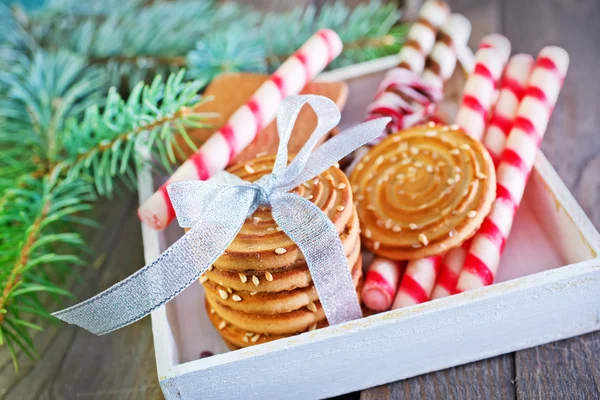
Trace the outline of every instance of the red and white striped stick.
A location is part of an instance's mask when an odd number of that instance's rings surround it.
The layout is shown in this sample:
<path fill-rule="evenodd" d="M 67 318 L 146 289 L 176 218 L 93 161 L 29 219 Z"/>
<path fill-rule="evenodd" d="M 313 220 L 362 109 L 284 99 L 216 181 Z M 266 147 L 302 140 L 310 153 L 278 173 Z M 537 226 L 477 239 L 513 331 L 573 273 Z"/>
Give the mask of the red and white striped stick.
<path fill-rule="evenodd" d="M 483 144 L 488 150 L 496 166 L 504 148 L 507 137 L 512 127 L 513 121 L 516 115 L 518 106 L 524 94 L 526 85 L 534 65 L 534 60 L 532 56 L 528 54 L 517 54 L 510 59 L 502 79 L 499 95 L 488 124 L 483 140 Z"/>
<path fill-rule="evenodd" d="M 216 132 L 202 145 L 198 151 L 179 167 L 166 183 L 139 208 L 138 215 L 143 222 L 155 229 L 164 229 L 175 216 L 166 188 L 169 183 L 184 180 L 205 180 L 226 167 L 232 159 L 251 143 L 258 133 L 274 119 L 281 100 L 287 96 L 299 93 L 302 88 L 342 52 L 342 41 L 334 31 L 327 29 L 321 29 L 314 35 L 293 55 L 284 62 L 267 81 L 260 86 L 248 102 L 237 110 L 230 118 L 225 125 Z"/>
<path fill-rule="evenodd" d="M 473 74 L 466 83 L 462 102 L 455 122 L 464 129 L 472 137 L 479 140 L 483 139 L 488 113 L 489 115 L 494 99 L 494 92 L 499 82 L 510 53 L 511 45 L 507 38 L 497 34 L 491 34 L 481 40 L 476 56 L 476 64 Z M 450 250 L 445 256 L 432 293 L 432 300 L 450 295 L 454 289 L 464 262 L 468 248 L 467 242 L 460 247 Z"/>
<path fill-rule="evenodd" d="M 535 67 L 528 81 L 526 92 L 518 108 L 516 119 L 508 137 L 497 171 L 497 196 L 490 213 L 473 239 L 457 284 L 456 293 L 480 288 L 492 283 L 497 271 L 501 255 L 512 225 L 516 211 L 519 205 L 529 176 L 533 167 L 538 148 L 545 133 L 568 68 L 569 58 L 567 51 L 557 47 L 546 47 L 539 53 Z"/>
<path fill-rule="evenodd" d="M 399 287 L 393 304 L 392 309 L 400 308 L 425 302 L 429 300 L 434 285 L 435 279 L 439 272 L 442 261 L 442 256 L 440 255 L 412 261 L 408 263 L 406 270 Z"/>
<path fill-rule="evenodd" d="M 476 55 L 476 64 L 473 72 L 465 84 L 462 101 L 457 114 L 455 121 L 462 128 L 472 137 L 478 140 L 482 139 L 488 118 L 489 112 L 494 101 L 494 94 L 502 73 L 510 55 L 511 45 L 506 37 L 496 34 L 491 34 L 482 39 Z"/>
<path fill-rule="evenodd" d="M 402 262 L 387 259 L 380 257 L 376 257 L 372 262 L 366 275 L 361 297 L 365 305 L 369 308 L 376 311 L 383 311 L 388 310 L 391 306 L 395 296 L 399 281 L 406 268 L 406 264 Z"/>

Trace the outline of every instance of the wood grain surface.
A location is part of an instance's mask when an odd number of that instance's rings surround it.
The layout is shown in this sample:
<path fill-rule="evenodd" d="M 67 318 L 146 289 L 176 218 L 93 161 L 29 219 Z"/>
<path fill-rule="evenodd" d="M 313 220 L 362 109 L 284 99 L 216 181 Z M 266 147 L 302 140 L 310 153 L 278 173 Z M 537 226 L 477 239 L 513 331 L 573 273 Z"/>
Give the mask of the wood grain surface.
<path fill-rule="evenodd" d="M 509 36 L 515 52 L 537 53 L 544 45 L 554 44 L 565 47 L 571 55 L 571 67 L 542 148 L 560 175 L 596 226 L 600 227 L 600 94 L 597 67 L 600 63 L 600 2 L 596 0 L 449 0 L 449 4 L 455 12 L 463 13 L 473 22 L 472 47 L 488 32 L 499 32 Z M 0 398 L 10 399 L 162 399 L 156 373 L 150 319 L 145 319 L 104 337 L 96 337 L 82 330 L 60 324 L 52 325 L 35 339 L 42 357 L 36 364 L 22 358 L 20 373 L 15 373 L 7 353 L 0 349 Z M 341 397 L 347 399 L 466 399 L 470 398 L 501 399 L 588 399 L 600 398 L 600 332 L 413 378 Z M 144 264 L 139 223 L 135 214 L 137 203 L 135 195 L 126 196 L 101 203 L 96 211 L 105 228 L 88 233 L 98 259 L 82 271 L 83 283 L 74 283 L 72 287 L 78 299 L 87 298 L 134 272 Z M 259 1 L 261 8 L 288 9 L 293 2 Z M 323 0 L 313 2 L 321 6 Z"/>

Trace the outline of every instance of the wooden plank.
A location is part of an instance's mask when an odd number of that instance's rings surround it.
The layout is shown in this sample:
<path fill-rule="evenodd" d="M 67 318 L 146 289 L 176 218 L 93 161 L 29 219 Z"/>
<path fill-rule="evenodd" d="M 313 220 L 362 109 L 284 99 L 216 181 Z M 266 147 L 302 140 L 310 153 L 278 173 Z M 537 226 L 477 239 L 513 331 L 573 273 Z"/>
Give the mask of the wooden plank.
<path fill-rule="evenodd" d="M 596 66 L 600 64 L 600 54 L 597 50 L 600 36 L 596 23 L 600 17 L 600 4 L 595 0 L 582 0 L 575 5 L 569 1 L 553 1 L 551 8 L 546 0 L 531 0 L 526 2 L 505 2 L 504 10 L 503 30 L 512 42 L 514 51 L 523 51 L 535 54 L 544 45 L 555 44 L 565 48 L 571 54 L 571 66 L 542 148 L 562 178 L 573 193 L 596 227 L 600 227 L 600 173 L 600 136 L 596 133 L 600 122 L 600 115 L 597 110 L 600 99 L 600 81 L 591 78 L 597 74 Z M 538 347 L 517 353 L 515 358 L 517 396 L 525 398 L 597 398 L 600 391 L 600 363 L 597 356 L 600 352 L 600 333 L 597 332 L 576 338 Z M 535 14 L 535 23 L 530 19 Z"/>

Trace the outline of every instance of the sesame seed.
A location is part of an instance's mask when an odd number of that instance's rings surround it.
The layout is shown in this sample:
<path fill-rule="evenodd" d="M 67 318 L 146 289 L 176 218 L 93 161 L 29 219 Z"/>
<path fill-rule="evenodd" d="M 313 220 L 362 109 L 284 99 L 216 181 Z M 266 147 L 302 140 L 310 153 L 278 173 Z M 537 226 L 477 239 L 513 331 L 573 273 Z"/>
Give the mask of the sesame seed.
<path fill-rule="evenodd" d="M 408 149 L 408 143 L 406 142 L 400 142 L 398 146 L 399 150 L 403 151 Z"/>
<path fill-rule="evenodd" d="M 383 155 L 379 155 L 375 161 L 375 164 L 376 166 L 381 164 L 383 163 L 385 159 Z"/>
<path fill-rule="evenodd" d="M 337 188 L 340 190 L 345 189 L 347 187 L 346 183 L 345 183 L 341 182 L 343 183 L 338 184 Z"/>
<path fill-rule="evenodd" d="M 277 231 L 281 231 L 282 229 L 278 226 L 274 229 Z"/>
<path fill-rule="evenodd" d="M 208 267 L 208 269 L 206 270 L 211 271 L 212 271 L 214 267 L 212 264 Z"/>
<path fill-rule="evenodd" d="M 441 129 L 441 131 L 446 132 L 450 130 L 450 127 L 446 126 L 443 126 Z"/>
<path fill-rule="evenodd" d="M 243 273 L 239 273 L 239 277 L 242 283 L 246 283 L 247 281 L 247 276 L 244 274 Z"/>
<path fill-rule="evenodd" d="M 265 230 L 267 230 L 267 232 L 271 232 L 275 231 L 275 228 L 271 227 L 269 227 Z"/>
<path fill-rule="evenodd" d="M 464 150 L 470 150 L 471 148 L 469 144 L 465 143 L 461 144 L 460 148 Z"/>
<path fill-rule="evenodd" d="M 392 231 L 395 232 L 399 232 L 403 229 L 398 225 L 395 225 L 392 227 Z"/>
<path fill-rule="evenodd" d="M 228 293 L 232 294 L 233 293 L 233 289 L 229 287 L 226 288 Z"/>
<path fill-rule="evenodd" d="M 418 225 L 415 223 L 411 223 L 410 222 L 409 227 L 411 230 L 415 230 L 418 229 Z"/>
<path fill-rule="evenodd" d="M 242 340 L 246 343 L 250 342 L 249 341 L 248 337 L 247 336 L 243 336 Z"/>
<path fill-rule="evenodd" d="M 242 299 L 239 295 L 235 294 L 232 296 L 232 300 L 236 302 L 238 302 L 242 301 Z"/>
<path fill-rule="evenodd" d="M 249 293 L 251 294 L 249 295 L 253 296 L 257 294 L 259 292 L 253 291 Z"/>
<path fill-rule="evenodd" d="M 456 181 L 452 178 L 448 178 L 447 180 L 447 184 L 449 185 L 453 185 L 455 182 Z"/>
<path fill-rule="evenodd" d="M 435 152 L 431 154 L 431 158 L 434 160 L 437 160 L 439 158 L 439 154 L 436 152 Z"/>
<path fill-rule="evenodd" d="M 253 217 L 253 224 L 255 225 L 262 221 L 263 220 L 259 217 Z"/>
<path fill-rule="evenodd" d="M 316 322 L 315 324 L 311 325 L 308 329 L 309 332 L 312 331 L 316 330 L 317 326 Z"/>
<path fill-rule="evenodd" d="M 429 173 L 433 173 L 434 171 L 434 167 L 433 169 L 432 165 L 427 165 L 426 167 L 426 171 Z"/>
<path fill-rule="evenodd" d="M 226 323 L 225 321 L 221 321 L 221 322 L 218 327 L 220 331 L 221 330 L 224 329 L 226 327 Z"/>
<path fill-rule="evenodd" d="M 314 313 L 318 312 L 317 311 L 317 308 L 315 304 L 312 302 L 311 302 L 306 306 L 308 310 Z"/>
<path fill-rule="evenodd" d="M 364 156 L 363 159 L 364 162 L 368 162 L 371 158 L 371 156 L 367 154 L 367 155 Z"/>
<path fill-rule="evenodd" d="M 364 233 L 366 238 L 370 238 L 372 237 L 372 233 L 370 229 L 366 228 Z"/>
<path fill-rule="evenodd" d="M 436 125 L 436 123 L 432 121 L 429 121 L 427 125 L 429 127 L 435 127 Z"/>
<path fill-rule="evenodd" d="M 420 161 L 415 161 L 414 165 L 416 168 L 420 168 L 423 167 L 423 163 Z"/>
<path fill-rule="evenodd" d="M 244 169 L 246 172 L 251 174 L 255 172 L 255 170 L 249 165 L 247 163 L 244 167 Z"/>
<path fill-rule="evenodd" d="M 257 276 L 253 276 L 252 279 L 253 284 L 256 286 L 258 286 L 260 282 Z"/>
<path fill-rule="evenodd" d="M 467 213 L 467 217 L 473 219 L 471 218 L 475 218 L 477 214 L 477 211 L 473 210 L 472 210 Z"/>
<path fill-rule="evenodd" d="M 199 279 L 199 280 L 201 284 L 205 283 L 208 279 L 208 277 L 204 275 L 201 275 Z"/>
<path fill-rule="evenodd" d="M 211 308 L 210 311 L 211 314 L 214 314 L 215 312 L 214 308 Z"/>
<path fill-rule="evenodd" d="M 434 130 L 429 130 L 431 131 L 426 131 L 425 134 L 426 137 L 432 137 L 437 136 L 438 132 Z"/>
<path fill-rule="evenodd" d="M 393 142 L 399 142 L 401 140 L 400 136 L 393 136 L 392 139 Z"/>
<path fill-rule="evenodd" d="M 373 246 L 374 250 L 378 250 L 380 247 L 380 243 L 379 241 L 375 241 L 374 243 L 373 241 Z"/>
<path fill-rule="evenodd" d="M 418 236 L 418 240 L 425 246 L 427 246 L 429 242 L 427 236 L 425 234 L 421 233 Z"/>
<path fill-rule="evenodd" d="M 266 280 L 270 282 L 273 281 L 273 277 L 271 273 L 267 271 L 266 270 L 265 275 Z"/>
<path fill-rule="evenodd" d="M 447 249 L 447 245 L 445 243 L 441 243 L 440 245 L 440 249 L 444 250 Z"/>
<path fill-rule="evenodd" d="M 406 165 L 412 162 L 414 160 L 411 158 L 405 158 L 401 161 L 400 161 L 399 165 Z"/>
<path fill-rule="evenodd" d="M 340 168 L 340 166 L 339 162 L 337 162 L 334 164 L 335 168 Z"/>
<path fill-rule="evenodd" d="M 314 178 L 313 181 L 313 185 L 315 185 L 315 186 L 319 184 L 319 178 Z"/>
<path fill-rule="evenodd" d="M 461 168 L 459 166 L 455 166 L 454 169 L 455 173 L 459 173 L 461 172 Z"/>
<path fill-rule="evenodd" d="M 411 147 L 409 150 L 412 155 L 417 155 L 419 153 L 419 149 L 416 147 Z"/>
<path fill-rule="evenodd" d="M 308 200 L 312 200 L 314 196 L 312 194 L 307 197 Z"/>
<path fill-rule="evenodd" d="M 340 205 L 336 207 L 336 210 L 340 212 L 344 210 L 345 208 L 344 206 Z"/>
<path fill-rule="evenodd" d="M 229 296 L 229 295 L 226 291 L 222 289 L 218 289 L 219 294 L 222 299 L 226 300 Z"/>
<path fill-rule="evenodd" d="M 267 152 L 260 152 L 256 154 L 256 156 L 257 158 L 262 157 L 268 154 Z"/>
<path fill-rule="evenodd" d="M 251 337 L 255 335 L 255 333 L 248 331 L 245 333 L 246 338 L 247 337 Z"/>
<path fill-rule="evenodd" d="M 255 343 L 260 339 L 261 335 L 262 334 L 257 334 L 255 335 L 250 339 L 252 343 Z"/>
<path fill-rule="evenodd" d="M 481 180 L 485 180 L 487 177 L 486 175 L 480 172 L 477 172 L 475 176 L 476 176 L 476 178 Z"/>
<path fill-rule="evenodd" d="M 376 208 L 372 205 L 370 204 L 366 206 L 366 209 L 370 211 L 374 211 L 375 209 Z"/>
<path fill-rule="evenodd" d="M 312 188 L 311 187 L 307 182 L 303 182 L 302 185 L 303 186 L 308 189 Z"/>
<path fill-rule="evenodd" d="M 284 248 L 277 248 L 276 250 L 275 248 L 275 253 L 279 255 L 285 254 L 288 251 Z"/>
<path fill-rule="evenodd" d="M 361 201 L 364 200 L 365 196 L 363 194 L 359 194 L 361 195 L 358 195 L 356 199 L 357 201 Z"/>
<path fill-rule="evenodd" d="M 449 230 L 449 237 L 453 238 L 455 236 L 456 232 L 453 228 L 450 232 Z"/>
<path fill-rule="evenodd" d="M 359 171 L 363 170 L 364 166 L 364 164 L 360 163 L 359 163 L 356 168 Z"/>
<path fill-rule="evenodd" d="M 460 150 L 458 149 L 451 149 L 449 152 L 449 154 L 454 155 L 458 155 L 460 154 Z"/>
<path fill-rule="evenodd" d="M 452 130 L 459 130 L 460 128 L 461 127 L 457 124 L 453 124 L 448 127 Z"/>
<path fill-rule="evenodd" d="M 405 179 L 405 175 L 401 173 L 399 174 L 397 174 L 395 178 L 398 180 L 403 180 Z"/>
<path fill-rule="evenodd" d="M 385 227 L 386 229 L 390 229 L 392 227 L 393 223 L 394 222 L 390 219 L 387 219 L 385 223 Z"/>
<path fill-rule="evenodd" d="M 421 248 L 422 246 L 422 245 L 418 243 L 415 243 L 410 246 L 413 248 Z"/>

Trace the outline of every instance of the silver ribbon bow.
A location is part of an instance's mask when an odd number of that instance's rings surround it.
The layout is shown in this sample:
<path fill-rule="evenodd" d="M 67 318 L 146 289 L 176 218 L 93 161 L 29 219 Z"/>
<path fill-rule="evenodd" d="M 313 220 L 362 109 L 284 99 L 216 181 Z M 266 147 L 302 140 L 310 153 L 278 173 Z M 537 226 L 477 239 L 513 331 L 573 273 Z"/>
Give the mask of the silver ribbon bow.
<path fill-rule="evenodd" d="M 252 184 L 224 171 L 206 181 L 186 181 L 173 183 L 167 188 L 181 227 L 192 228 L 153 262 L 105 291 L 83 302 L 53 314 L 56 318 L 79 326 L 97 335 L 102 335 L 137 321 L 166 303 L 198 279 L 226 249 L 240 230 L 245 220 L 260 206 L 271 206 L 273 219 L 298 246 L 305 258 L 328 321 L 332 325 L 361 317 L 361 311 L 344 251 L 336 229 L 330 219 L 316 205 L 296 194 L 288 192 L 302 183 L 318 175 L 358 147 L 381 134 L 390 118 L 385 118 L 370 121 L 354 127 L 330 139 L 313 151 L 320 139 L 339 123 L 340 114 L 333 101 L 321 96 L 308 95 L 304 96 L 290 96 L 283 100 L 276 117 L 280 141 L 273 171 Z M 287 147 L 294 124 L 302 106 L 308 102 L 318 116 L 317 128 L 289 165 Z"/>

